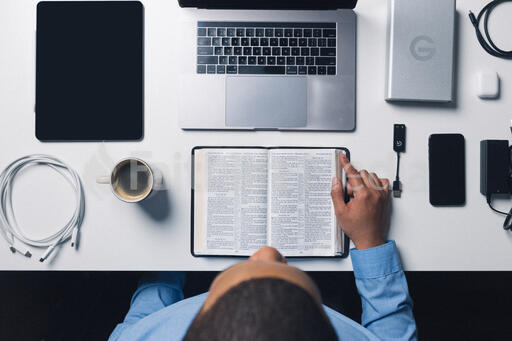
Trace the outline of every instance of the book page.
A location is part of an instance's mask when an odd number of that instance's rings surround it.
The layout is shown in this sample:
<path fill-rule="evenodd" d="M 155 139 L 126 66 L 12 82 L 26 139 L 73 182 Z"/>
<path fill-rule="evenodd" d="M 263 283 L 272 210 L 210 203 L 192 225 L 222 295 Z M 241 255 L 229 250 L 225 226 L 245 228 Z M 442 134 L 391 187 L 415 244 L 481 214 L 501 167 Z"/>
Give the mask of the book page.
<path fill-rule="evenodd" d="M 195 160 L 195 188 L 194 193 L 195 201 L 194 245 L 196 254 L 219 255 L 233 255 L 248 256 L 266 244 L 267 202 L 267 164 L 268 152 L 264 149 L 201 149 L 196 151 Z"/>
<path fill-rule="evenodd" d="M 275 247 L 286 256 L 334 256 L 336 239 L 336 221 L 330 194 L 332 177 L 336 176 L 336 154 L 334 149 L 274 149 L 269 152 L 269 192 L 268 241 L 271 246 Z"/>

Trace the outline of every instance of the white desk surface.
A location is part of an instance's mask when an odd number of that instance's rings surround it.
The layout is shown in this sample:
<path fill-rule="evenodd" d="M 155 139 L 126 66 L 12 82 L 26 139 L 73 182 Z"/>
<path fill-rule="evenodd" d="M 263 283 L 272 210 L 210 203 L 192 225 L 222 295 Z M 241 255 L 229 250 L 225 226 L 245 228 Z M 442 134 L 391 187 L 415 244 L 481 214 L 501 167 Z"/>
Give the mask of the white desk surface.
<path fill-rule="evenodd" d="M 193 258 L 190 253 L 190 151 L 196 145 L 264 145 L 345 146 L 350 149 L 355 167 L 370 169 L 385 177 L 394 178 L 396 160 L 392 148 L 392 123 L 405 123 L 407 127 L 407 152 L 402 156 L 401 174 L 404 190 L 402 199 L 394 200 L 390 238 L 397 241 L 406 270 L 512 270 L 512 234 L 502 230 L 503 217 L 491 212 L 479 190 L 479 143 L 483 138 L 510 139 L 509 123 L 512 116 L 512 62 L 488 56 L 479 46 L 467 16 L 468 10 L 478 11 L 487 1 L 467 0 L 458 2 L 458 53 L 456 63 L 456 87 L 457 101 L 454 106 L 412 105 L 394 105 L 384 102 L 387 0 L 361 0 L 356 9 L 358 17 L 357 52 L 357 130 L 350 133 L 292 132 L 186 132 L 179 129 L 177 122 L 178 66 L 173 44 L 181 11 L 175 0 L 144 0 L 145 12 L 145 137 L 142 142 L 118 143 L 41 143 L 35 138 L 34 106 L 36 1 L 1 0 L 0 8 L 0 170 L 17 157 L 34 153 L 47 153 L 62 159 L 80 173 L 86 193 L 86 214 L 82 228 L 80 248 L 76 253 L 67 243 L 50 262 L 42 264 L 37 261 L 40 250 L 30 259 L 11 254 L 3 240 L 0 241 L 0 270 L 221 270 L 239 259 Z M 428 166 L 427 145 L 429 134 L 460 131 L 466 137 L 467 205 L 461 208 L 434 208 L 428 202 Z M 41 233 L 64 221 L 73 209 L 70 192 L 63 181 L 47 170 L 30 170 L 21 175 L 14 191 L 14 204 L 19 223 L 28 230 Z M 121 202 L 111 194 L 109 187 L 95 184 L 95 177 L 106 173 L 116 160 L 135 154 L 164 170 L 168 190 L 143 206 Z M 500 100 L 484 101 L 475 95 L 475 77 L 479 70 L 497 71 L 502 79 L 502 94 Z M 506 49 L 512 48 L 510 41 L 512 6 L 506 3 L 492 14 L 491 32 L 499 45 Z M 293 260 L 289 262 L 305 270 L 352 270 L 349 259 Z M 498 208 L 508 210 L 512 201 L 496 201 Z"/>

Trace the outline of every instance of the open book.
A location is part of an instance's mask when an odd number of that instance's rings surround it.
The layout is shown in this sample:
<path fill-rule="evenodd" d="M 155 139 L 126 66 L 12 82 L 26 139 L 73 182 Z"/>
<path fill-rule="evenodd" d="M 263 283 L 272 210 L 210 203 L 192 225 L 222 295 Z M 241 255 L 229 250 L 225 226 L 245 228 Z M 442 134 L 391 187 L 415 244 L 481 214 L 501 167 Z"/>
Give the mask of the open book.
<path fill-rule="evenodd" d="M 346 187 L 346 177 L 338 160 L 339 153 L 344 153 L 348 156 L 348 150 L 344 148 L 248 147 L 195 147 L 192 152 L 192 234 L 191 247 L 193 256 L 249 256 L 263 246 L 274 246 L 286 257 L 341 257 L 346 255 L 348 243 L 336 220 L 330 194 L 332 177 L 337 176 Z"/>

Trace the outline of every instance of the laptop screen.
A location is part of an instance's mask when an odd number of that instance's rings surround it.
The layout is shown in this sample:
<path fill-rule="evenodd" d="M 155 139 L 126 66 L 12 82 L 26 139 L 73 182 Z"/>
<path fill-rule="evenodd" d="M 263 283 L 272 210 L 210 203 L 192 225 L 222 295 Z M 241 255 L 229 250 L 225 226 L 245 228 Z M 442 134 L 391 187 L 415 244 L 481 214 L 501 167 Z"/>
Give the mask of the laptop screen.
<path fill-rule="evenodd" d="M 192 7 L 212 9 L 284 9 L 307 9 L 311 10 L 338 9 L 346 8 L 353 9 L 358 1 L 356 0 L 178 0 L 181 7 Z"/>

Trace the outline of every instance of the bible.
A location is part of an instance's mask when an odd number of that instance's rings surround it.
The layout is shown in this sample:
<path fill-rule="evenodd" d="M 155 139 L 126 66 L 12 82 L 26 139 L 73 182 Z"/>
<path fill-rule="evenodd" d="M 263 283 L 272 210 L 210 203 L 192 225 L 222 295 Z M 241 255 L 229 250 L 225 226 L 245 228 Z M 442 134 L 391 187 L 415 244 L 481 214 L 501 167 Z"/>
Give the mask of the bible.
<path fill-rule="evenodd" d="M 192 174 L 191 251 L 194 256 L 249 256 L 263 246 L 271 246 L 277 249 L 286 257 L 346 257 L 348 250 L 348 239 L 339 227 L 335 214 L 330 194 L 332 177 L 338 177 L 346 189 L 346 176 L 339 162 L 339 154 L 344 153 L 349 159 L 349 151 L 345 148 L 267 147 L 195 147 L 192 151 Z"/>

